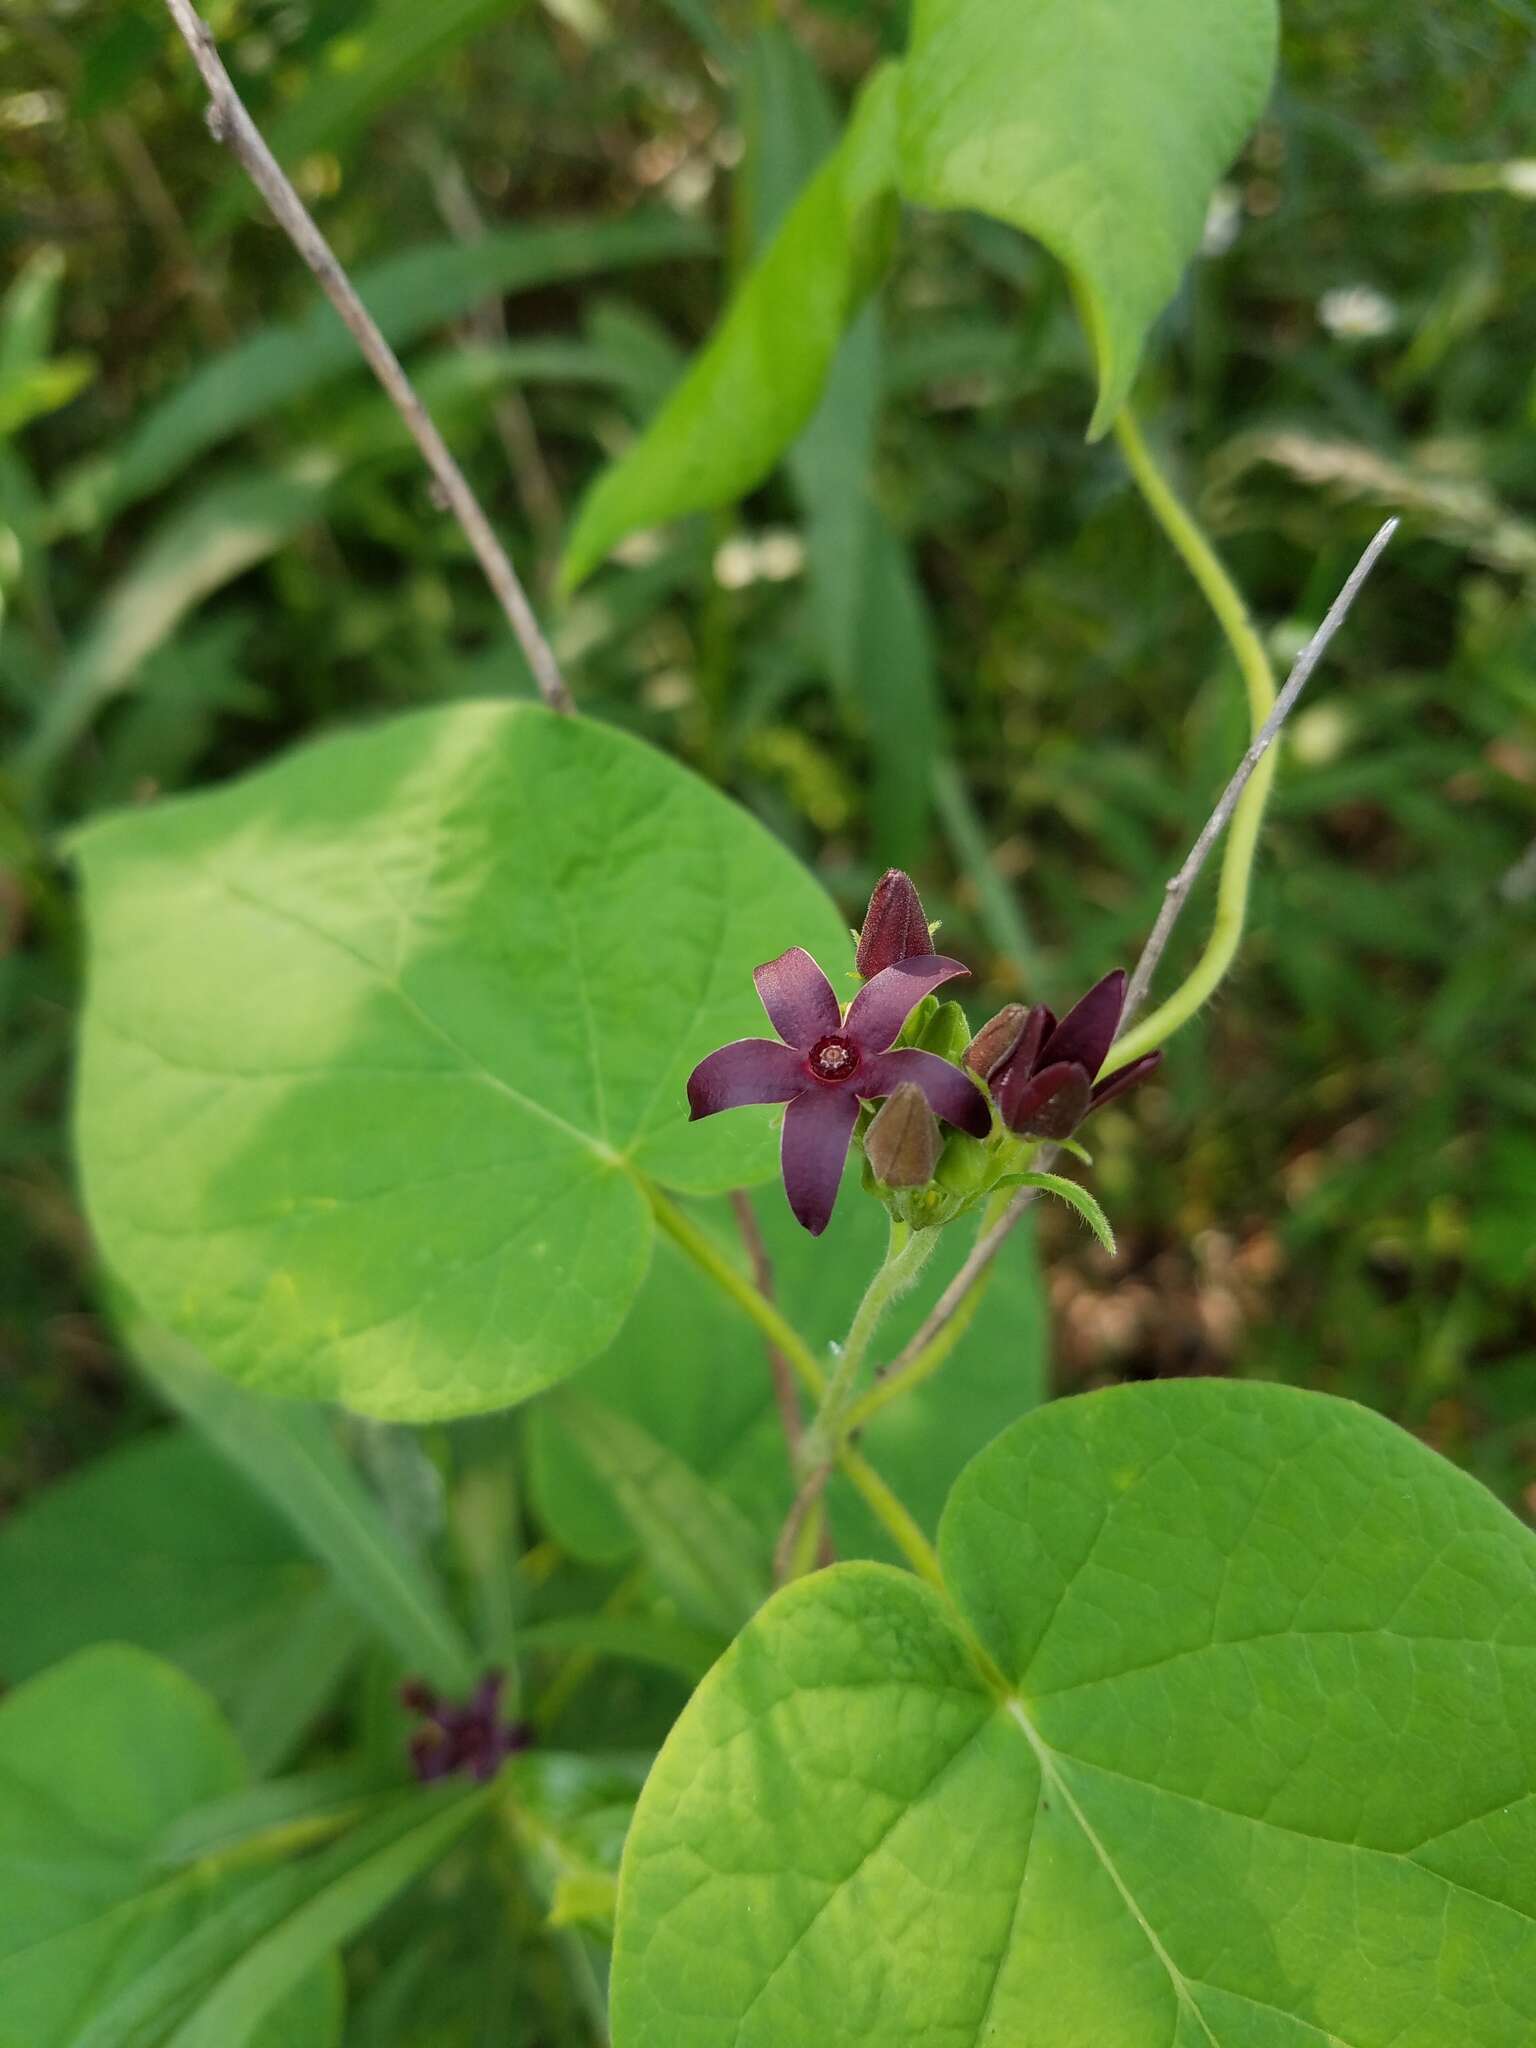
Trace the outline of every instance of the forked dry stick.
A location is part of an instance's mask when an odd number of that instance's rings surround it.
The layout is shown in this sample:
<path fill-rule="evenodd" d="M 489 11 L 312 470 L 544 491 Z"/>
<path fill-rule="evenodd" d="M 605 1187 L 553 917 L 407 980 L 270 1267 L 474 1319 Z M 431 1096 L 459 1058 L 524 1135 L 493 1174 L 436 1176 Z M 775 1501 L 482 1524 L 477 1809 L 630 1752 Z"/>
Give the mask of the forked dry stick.
<path fill-rule="evenodd" d="M 210 132 L 231 150 L 318 281 L 411 434 L 446 503 L 467 538 L 523 652 L 545 704 L 568 716 L 576 710 L 571 693 L 515 570 L 464 475 L 389 344 L 240 100 L 220 57 L 214 37 L 189 0 L 165 0 L 173 22 L 191 52 L 210 98 L 207 116 Z"/>
<path fill-rule="evenodd" d="M 1162 909 L 1133 972 L 1121 1021 L 1121 1031 L 1147 992 L 1154 972 L 1197 877 L 1230 818 L 1252 774 L 1272 744 L 1400 521 L 1393 517 L 1378 530 L 1319 627 L 1298 656 L 1271 713 L 1249 747 L 1183 865 L 1169 881 Z M 997 1223 L 981 1237 L 914 1336 L 878 1377 L 888 1382 L 909 1367 L 941 1335 L 1040 1191 L 1022 1188 Z"/>

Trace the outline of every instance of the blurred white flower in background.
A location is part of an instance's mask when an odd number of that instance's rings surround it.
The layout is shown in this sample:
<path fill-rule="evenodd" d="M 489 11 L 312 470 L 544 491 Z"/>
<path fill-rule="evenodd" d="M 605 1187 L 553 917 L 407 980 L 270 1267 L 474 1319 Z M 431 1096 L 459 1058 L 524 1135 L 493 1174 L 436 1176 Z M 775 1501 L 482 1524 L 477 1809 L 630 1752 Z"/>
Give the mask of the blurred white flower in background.
<path fill-rule="evenodd" d="M 1376 339 L 1392 333 L 1399 324 L 1399 312 L 1395 303 L 1375 286 L 1363 283 L 1332 288 L 1324 293 L 1318 303 L 1318 319 L 1331 335 L 1340 340 Z"/>
<path fill-rule="evenodd" d="M 739 536 L 724 543 L 714 556 L 714 571 L 717 582 L 725 589 L 741 589 L 759 581 L 776 582 L 788 580 L 801 573 L 805 560 L 805 547 L 800 535 L 785 529 L 770 529 L 756 536 Z"/>
<path fill-rule="evenodd" d="M 1228 252 L 1235 242 L 1240 226 L 1242 209 L 1240 195 L 1236 187 L 1225 183 L 1217 185 L 1211 196 L 1201 239 L 1200 252 L 1205 257 L 1218 257 Z"/>

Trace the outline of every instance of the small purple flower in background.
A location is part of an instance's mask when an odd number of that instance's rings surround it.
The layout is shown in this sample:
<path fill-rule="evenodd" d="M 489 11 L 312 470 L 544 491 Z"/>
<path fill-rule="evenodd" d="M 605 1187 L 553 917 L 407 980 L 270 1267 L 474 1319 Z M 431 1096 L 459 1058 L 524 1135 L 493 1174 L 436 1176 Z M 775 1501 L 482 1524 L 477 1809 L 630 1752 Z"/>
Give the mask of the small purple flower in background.
<path fill-rule="evenodd" d="M 1004 1123 L 1016 1135 L 1058 1141 L 1068 1138 L 1089 1113 L 1138 1084 L 1161 1064 L 1161 1052 L 1144 1055 L 1095 1085 L 1095 1079 L 1114 1040 L 1125 1001 L 1126 975 L 1117 969 L 1101 979 L 1059 1023 L 1044 1004 L 1026 1010 L 1013 1004 L 979 1031 L 966 1055 L 967 1064 L 987 1080 Z"/>
<path fill-rule="evenodd" d="M 892 869 L 884 874 L 872 893 L 862 930 L 859 936 L 855 965 L 858 975 L 867 979 L 906 959 L 933 955 L 931 931 L 915 886 L 903 871 Z"/>
<path fill-rule="evenodd" d="M 687 1085 L 692 1120 L 748 1104 L 786 1103 L 781 1156 L 786 1193 L 795 1216 L 813 1236 L 822 1233 L 832 1213 L 861 1101 L 891 1096 L 904 1081 L 917 1085 L 935 1114 L 980 1139 L 991 1129 L 989 1104 L 967 1074 L 935 1054 L 912 1048 L 889 1050 L 913 1008 L 941 984 L 968 971 L 958 961 L 930 954 L 905 958 L 875 974 L 855 996 L 845 1018 L 829 980 L 807 952 L 792 947 L 753 974 L 760 998 L 782 1041 L 743 1038 L 719 1049 L 696 1066 Z"/>
<path fill-rule="evenodd" d="M 446 1702 L 420 1680 L 408 1679 L 399 1689 L 402 1706 L 424 1719 L 426 1724 L 413 1734 L 408 1745 L 411 1763 L 416 1778 L 423 1784 L 461 1773 L 480 1783 L 489 1782 L 507 1756 L 529 1747 L 534 1736 L 527 1723 L 503 1721 L 498 1708 L 505 1674 L 492 1670 L 485 1675 L 465 1705 Z"/>

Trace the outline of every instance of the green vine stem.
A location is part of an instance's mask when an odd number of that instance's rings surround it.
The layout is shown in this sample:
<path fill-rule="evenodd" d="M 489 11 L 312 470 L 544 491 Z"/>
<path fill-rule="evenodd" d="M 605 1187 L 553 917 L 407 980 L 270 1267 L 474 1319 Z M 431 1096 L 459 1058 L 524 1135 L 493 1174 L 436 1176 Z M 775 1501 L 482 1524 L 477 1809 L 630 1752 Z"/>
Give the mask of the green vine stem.
<path fill-rule="evenodd" d="M 832 1375 L 802 1447 L 802 1465 L 805 1472 L 834 1457 L 847 1433 L 847 1414 L 858 1377 L 874 1337 L 887 1311 L 915 1282 L 931 1254 L 938 1235 L 937 1229 L 915 1231 L 893 1218 L 885 1258 L 871 1280 L 856 1311 Z"/>
<path fill-rule="evenodd" d="M 873 1386 L 849 1406 L 843 1418 L 844 1437 L 854 1436 L 887 1406 L 914 1390 L 939 1371 L 971 1324 L 983 1298 L 994 1266 L 990 1264 L 980 1269 L 957 1312 L 932 1339 L 904 1363 L 882 1372 Z M 994 1194 L 983 1212 L 977 1236 L 978 1244 L 1007 1209 L 1012 1190 Z"/>
<path fill-rule="evenodd" d="M 644 1190 L 659 1224 L 692 1261 L 740 1307 L 787 1360 L 813 1400 L 819 1403 L 826 1397 L 828 1382 L 821 1366 L 808 1344 L 767 1297 L 725 1257 L 712 1240 L 654 1185 L 647 1183 Z"/>
<path fill-rule="evenodd" d="M 1277 751 L 1272 747 L 1256 768 L 1233 815 L 1223 859 L 1211 933 L 1201 957 L 1187 978 L 1163 1003 L 1115 1043 L 1102 1070 L 1106 1076 L 1164 1043 L 1213 993 L 1232 965 L 1242 936 L 1260 828 L 1276 769 Z M 1209 602 L 1241 670 L 1253 733 L 1260 731 L 1276 700 L 1274 671 L 1241 595 L 1201 528 L 1160 471 L 1129 404 L 1116 417 L 1113 430 L 1136 484 L 1152 514 Z"/>

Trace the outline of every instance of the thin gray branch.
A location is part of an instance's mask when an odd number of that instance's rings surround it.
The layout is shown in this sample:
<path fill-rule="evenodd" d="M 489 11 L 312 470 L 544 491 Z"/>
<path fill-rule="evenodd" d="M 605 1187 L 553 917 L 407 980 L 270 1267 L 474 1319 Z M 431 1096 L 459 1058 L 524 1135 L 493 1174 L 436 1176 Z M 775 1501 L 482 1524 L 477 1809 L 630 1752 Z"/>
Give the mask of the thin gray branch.
<path fill-rule="evenodd" d="M 1164 906 L 1133 973 L 1121 1026 L 1146 992 L 1172 927 L 1208 854 L 1225 827 L 1252 773 L 1273 741 L 1399 523 L 1393 517 L 1375 535 L 1320 626 L 1297 659 L 1268 719 L 1255 737 L 1182 867 L 1169 883 Z M 1038 1194 L 1037 1188 L 1020 1189 L 998 1222 L 980 1238 L 913 1337 L 879 1377 L 884 1381 L 903 1373 L 942 1334 Z M 1035 1164 L 1048 1167 L 1054 1148 L 1045 1149 Z"/>
<path fill-rule="evenodd" d="M 1122 1033 L 1141 1007 L 1176 922 L 1211 851 L 1226 828 L 1251 777 L 1276 738 L 1399 523 L 1395 517 L 1385 522 L 1375 534 L 1322 622 L 1298 656 L 1268 718 L 1253 739 L 1181 868 L 1167 883 L 1164 904 L 1133 972 L 1119 1026 Z"/>
<path fill-rule="evenodd" d="M 563 715 L 575 712 L 571 694 L 513 566 L 461 470 L 411 384 L 401 364 L 244 107 L 220 59 L 214 37 L 189 0 L 165 0 L 173 22 L 191 52 L 209 95 L 208 124 L 211 133 L 231 150 L 318 281 L 410 432 L 446 502 L 469 542 L 523 652 L 544 702 Z"/>

